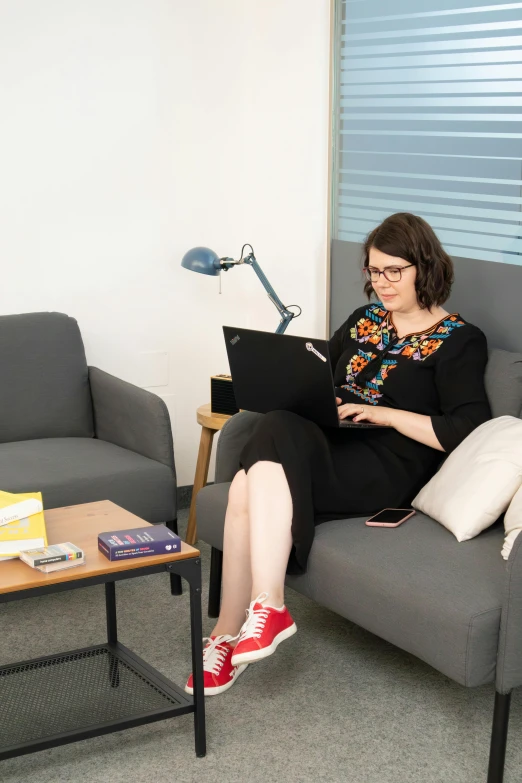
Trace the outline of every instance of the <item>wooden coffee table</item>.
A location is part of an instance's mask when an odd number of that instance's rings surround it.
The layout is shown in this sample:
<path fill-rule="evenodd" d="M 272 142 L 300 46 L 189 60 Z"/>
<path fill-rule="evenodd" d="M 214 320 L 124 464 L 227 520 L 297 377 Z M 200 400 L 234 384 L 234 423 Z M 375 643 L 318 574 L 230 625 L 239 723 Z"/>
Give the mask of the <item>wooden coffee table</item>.
<path fill-rule="evenodd" d="M 32 569 L 18 559 L 0 562 L 0 603 L 104 583 L 106 597 L 107 643 L 0 667 L 0 760 L 187 713 L 194 712 L 195 747 L 197 756 L 205 756 L 206 749 L 204 699 L 203 691 L 200 552 L 183 542 L 180 553 L 111 562 L 97 550 L 97 533 L 146 526 L 146 522 L 108 500 L 46 511 L 45 516 L 49 544 L 71 541 L 85 551 L 86 561 L 84 565 L 48 574 Z M 188 581 L 190 589 L 191 637 L 194 690 L 193 697 L 166 678 L 118 641 L 115 586 L 116 581 L 165 571 L 179 575 Z"/>

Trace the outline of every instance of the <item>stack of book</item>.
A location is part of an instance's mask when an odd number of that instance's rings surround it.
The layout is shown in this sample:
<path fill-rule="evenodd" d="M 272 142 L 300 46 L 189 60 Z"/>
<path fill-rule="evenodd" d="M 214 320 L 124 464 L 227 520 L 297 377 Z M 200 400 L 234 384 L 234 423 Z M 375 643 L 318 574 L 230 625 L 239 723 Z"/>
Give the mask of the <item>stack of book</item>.
<path fill-rule="evenodd" d="M 20 552 L 20 560 L 32 567 L 44 573 L 49 573 L 60 570 L 81 565 L 85 563 L 85 557 L 83 551 L 68 541 L 67 543 L 52 545 L 38 549 L 32 549 Z"/>
<path fill-rule="evenodd" d="M 13 493 L 0 491 L 0 561 L 19 557 L 22 550 L 47 546 L 47 539 L 43 509 L 42 496 L 40 492 L 28 493 Z"/>

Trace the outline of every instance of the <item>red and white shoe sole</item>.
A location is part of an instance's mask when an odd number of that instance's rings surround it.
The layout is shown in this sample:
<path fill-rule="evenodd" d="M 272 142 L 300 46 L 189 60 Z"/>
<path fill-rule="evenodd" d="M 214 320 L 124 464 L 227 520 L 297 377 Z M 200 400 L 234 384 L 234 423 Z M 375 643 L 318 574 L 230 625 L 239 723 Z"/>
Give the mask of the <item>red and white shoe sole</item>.
<path fill-rule="evenodd" d="M 237 667 L 236 671 L 230 681 L 224 685 L 212 687 L 208 687 L 204 689 L 204 696 L 212 696 L 217 695 L 224 692 L 230 688 L 235 682 L 241 673 L 247 668 L 247 664 L 244 664 Z M 193 688 L 186 685 L 184 690 L 189 694 L 193 695 Z"/>
<path fill-rule="evenodd" d="M 236 666 L 243 664 L 256 662 L 265 658 L 274 653 L 277 647 L 281 642 L 295 634 L 297 630 L 296 624 L 294 624 L 275 636 L 272 643 L 268 646 L 257 650 L 252 650 L 244 653 L 234 654 L 233 655 L 231 660 L 233 665 Z"/>

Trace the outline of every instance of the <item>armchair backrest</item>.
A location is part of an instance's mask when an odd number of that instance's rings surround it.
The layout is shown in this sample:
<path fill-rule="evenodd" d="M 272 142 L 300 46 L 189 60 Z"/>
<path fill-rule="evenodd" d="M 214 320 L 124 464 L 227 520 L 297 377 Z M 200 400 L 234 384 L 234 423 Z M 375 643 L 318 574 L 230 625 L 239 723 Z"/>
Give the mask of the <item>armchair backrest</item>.
<path fill-rule="evenodd" d="M 76 321 L 63 313 L 47 312 L 0 316 L 0 443 L 43 438 L 70 437 L 93 437 L 93 417 L 87 365 L 82 338 Z"/>

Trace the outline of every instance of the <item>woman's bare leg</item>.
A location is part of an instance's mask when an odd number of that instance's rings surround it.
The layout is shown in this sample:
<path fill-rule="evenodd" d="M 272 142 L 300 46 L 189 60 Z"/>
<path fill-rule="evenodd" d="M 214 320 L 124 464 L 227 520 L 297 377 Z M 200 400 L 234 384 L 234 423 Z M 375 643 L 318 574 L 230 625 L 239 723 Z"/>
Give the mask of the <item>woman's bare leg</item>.
<path fill-rule="evenodd" d="M 268 593 L 266 604 L 278 608 L 284 605 L 284 579 L 292 545 L 291 524 L 293 512 L 292 498 L 284 470 L 281 464 L 270 461 L 257 461 L 247 473 L 248 497 L 248 508 L 250 524 L 250 555 L 252 582 L 251 600 L 264 592 Z"/>
<path fill-rule="evenodd" d="M 218 621 L 212 633 L 213 636 L 225 634 L 235 637 L 238 633 L 245 619 L 245 611 L 251 601 L 252 580 L 250 558 L 250 536 L 248 506 L 248 492 L 247 477 L 244 470 L 240 470 L 234 478 L 230 488 L 225 520 L 223 555 L 223 586 L 221 606 Z"/>
<path fill-rule="evenodd" d="M 252 466 L 247 475 L 243 469 L 237 473 L 230 488 L 225 521 L 223 556 L 223 591 L 219 619 L 211 635 L 237 635 L 245 619 L 245 611 L 251 601 L 263 592 L 268 593 L 267 604 L 277 607 L 284 605 L 284 581 L 288 559 L 292 545 L 291 524 L 293 509 L 290 491 L 282 465 L 271 461 L 259 461 Z"/>

